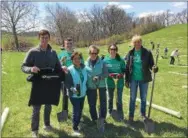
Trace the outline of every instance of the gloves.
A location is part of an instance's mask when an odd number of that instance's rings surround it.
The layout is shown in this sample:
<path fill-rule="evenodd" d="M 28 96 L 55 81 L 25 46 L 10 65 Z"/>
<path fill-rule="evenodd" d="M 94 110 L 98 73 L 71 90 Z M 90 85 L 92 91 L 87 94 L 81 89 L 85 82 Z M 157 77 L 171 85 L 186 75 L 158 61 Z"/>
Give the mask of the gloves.
<path fill-rule="evenodd" d="M 116 78 L 118 79 L 123 78 L 123 74 L 117 74 Z"/>
<path fill-rule="evenodd" d="M 159 72 L 158 71 L 158 67 L 154 65 L 152 68 L 152 71 L 155 73 Z"/>
<path fill-rule="evenodd" d="M 118 79 L 123 78 L 123 74 L 118 74 L 110 73 L 109 76 L 110 77 L 114 79 Z"/>
<path fill-rule="evenodd" d="M 112 73 L 111 72 L 108 76 L 112 78 L 114 77 L 114 74 Z"/>

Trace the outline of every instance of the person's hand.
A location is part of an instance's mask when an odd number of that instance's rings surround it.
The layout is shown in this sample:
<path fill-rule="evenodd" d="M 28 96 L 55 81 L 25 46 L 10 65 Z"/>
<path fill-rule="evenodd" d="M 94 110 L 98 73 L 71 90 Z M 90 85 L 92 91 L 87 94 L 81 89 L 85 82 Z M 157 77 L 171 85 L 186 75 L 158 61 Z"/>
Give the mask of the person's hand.
<path fill-rule="evenodd" d="M 116 78 L 117 76 L 117 79 L 123 78 L 123 74 L 117 74 Z"/>
<path fill-rule="evenodd" d="M 113 73 L 110 73 L 109 76 L 110 77 L 114 79 L 116 79 L 117 75 Z"/>
<path fill-rule="evenodd" d="M 97 82 L 100 78 L 98 77 L 100 76 L 94 76 L 93 79 L 93 81 Z"/>
<path fill-rule="evenodd" d="M 112 78 L 114 77 L 112 76 L 114 76 L 111 72 L 108 76 Z"/>
<path fill-rule="evenodd" d="M 158 68 L 155 64 L 152 68 L 152 70 L 155 74 L 156 73 L 158 72 Z"/>
<path fill-rule="evenodd" d="M 66 57 L 62 57 L 61 60 L 62 63 L 65 63 L 66 59 Z"/>
<path fill-rule="evenodd" d="M 125 85 L 128 89 L 129 87 L 129 82 L 125 82 Z"/>
<path fill-rule="evenodd" d="M 34 66 L 31 68 L 31 72 L 34 73 L 38 73 L 40 70 L 38 67 Z"/>
<path fill-rule="evenodd" d="M 62 70 L 67 74 L 68 72 L 68 68 L 66 66 L 62 66 Z"/>

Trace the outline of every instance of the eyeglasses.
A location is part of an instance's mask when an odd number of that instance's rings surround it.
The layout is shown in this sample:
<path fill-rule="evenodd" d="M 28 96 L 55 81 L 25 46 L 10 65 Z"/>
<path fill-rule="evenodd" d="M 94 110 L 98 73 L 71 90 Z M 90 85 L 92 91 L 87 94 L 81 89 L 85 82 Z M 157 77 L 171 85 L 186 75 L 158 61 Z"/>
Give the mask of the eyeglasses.
<path fill-rule="evenodd" d="M 117 49 L 109 49 L 112 50 L 117 51 Z"/>
<path fill-rule="evenodd" d="M 92 55 L 97 55 L 99 53 L 89 53 Z"/>

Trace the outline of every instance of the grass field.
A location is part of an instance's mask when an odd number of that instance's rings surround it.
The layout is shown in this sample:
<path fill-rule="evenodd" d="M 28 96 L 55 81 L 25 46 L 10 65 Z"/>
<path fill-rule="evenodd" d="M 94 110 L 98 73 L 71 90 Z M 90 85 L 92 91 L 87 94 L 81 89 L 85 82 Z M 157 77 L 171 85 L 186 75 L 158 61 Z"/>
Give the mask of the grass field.
<path fill-rule="evenodd" d="M 187 129 L 187 89 L 182 88 L 183 84 L 187 86 L 187 75 L 177 75 L 168 72 L 174 72 L 187 74 L 187 67 L 177 66 L 177 59 L 174 66 L 169 66 L 169 59 L 162 59 L 160 56 L 158 65 L 160 70 L 156 76 L 156 82 L 154 94 L 153 103 L 180 112 L 182 116 L 182 120 L 154 109 L 152 111 L 151 116 L 155 122 L 155 133 L 148 135 L 144 130 L 144 126 L 139 116 L 140 105 L 136 106 L 135 117 L 136 123 L 134 127 L 130 127 L 122 122 L 115 122 L 111 117 L 107 117 L 106 130 L 104 134 L 100 134 L 94 126 L 90 128 L 90 117 L 88 107 L 87 99 L 86 97 L 85 102 L 82 121 L 84 125 L 82 131 L 82 137 L 187 137 L 188 134 Z M 2 110 L 6 107 L 10 107 L 10 112 L 2 132 L 2 137 L 31 137 L 30 125 L 31 121 L 31 114 L 32 108 L 27 106 L 30 93 L 31 84 L 26 81 L 27 75 L 21 72 L 21 65 L 26 53 L 16 52 L 3 52 L 2 57 Z M 163 55 L 163 49 L 168 46 L 169 50 L 169 55 L 175 48 L 179 48 L 181 54 L 180 59 L 181 64 L 187 65 L 187 24 L 183 25 L 175 25 L 143 36 L 143 42 L 146 47 L 150 49 L 151 48 L 150 41 L 156 43 L 160 43 L 160 54 Z M 40 124 L 40 128 L 39 132 L 41 137 L 71 137 L 70 135 L 72 131 L 72 124 L 71 120 L 72 116 L 72 106 L 69 101 L 69 119 L 67 122 L 59 124 L 57 120 L 56 113 L 61 111 L 62 99 L 58 107 L 53 106 L 51 117 L 51 123 L 55 128 L 55 132 L 46 132 L 42 129 L 43 125 L 43 107 L 41 111 Z M 123 97 L 123 107 L 126 121 L 128 117 L 129 93 L 128 88 L 124 88 Z M 119 53 L 123 56 L 127 53 L 130 48 L 128 43 L 119 44 Z M 88 56 L 88 49 L 86 48 L 76 49 L 82 52 L 85 60 Z M 100 54 L 107 54 L 107 47 L 100 47 Z M 147 98 L 149 102 L 151 89 L 151 85 L 150 85 Z M 54 47 L 59 54 L 60 50 L 56 47 Z M 153 55 L 155 56 L 155 51 L 153 51 Z"/>

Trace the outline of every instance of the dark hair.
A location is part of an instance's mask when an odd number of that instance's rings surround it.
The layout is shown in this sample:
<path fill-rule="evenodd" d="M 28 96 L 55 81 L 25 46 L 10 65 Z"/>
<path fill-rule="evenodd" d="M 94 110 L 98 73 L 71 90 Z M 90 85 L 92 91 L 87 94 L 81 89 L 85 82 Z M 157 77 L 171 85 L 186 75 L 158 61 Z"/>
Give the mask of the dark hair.
<path fill-rule="evenodd" d="M 48 30 L 43 29 L 41 30 L 40 30 L 38 34 L 38 38 L 40 38 L 40 36 L 48 35 L 50 39 L 50 34 Z"/>
<path fill-rule="evenodd" d="M 65 41 L 72 41 L 72 38 L 70 37 L 68 37 L 63 40 Z"/>
<path fill-rule="evenodd" d="M 118 48 L 116 44 L 111 44 L 113 45 L 109 45 L 108 48 L 108 52 L 110 52 L 110 47 L 112 46 L 116 47 L 116 51 L 118 52 Z M 115 59 L 116 58 L 119 62 L 121 60 L 120 56 L 117 52 L 116 55 Z"/>
<path fill-rule="evenodd" d="M 79 56 L 81 60 L 83 58 L 81 53 L 76 51 L 74 52 L 73 52 L 71 56 L 71 60 L 73 60 L 73 59 L 76 55 L 80 55 Z"/>

